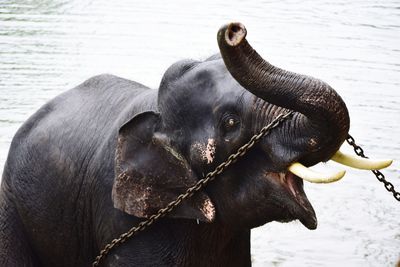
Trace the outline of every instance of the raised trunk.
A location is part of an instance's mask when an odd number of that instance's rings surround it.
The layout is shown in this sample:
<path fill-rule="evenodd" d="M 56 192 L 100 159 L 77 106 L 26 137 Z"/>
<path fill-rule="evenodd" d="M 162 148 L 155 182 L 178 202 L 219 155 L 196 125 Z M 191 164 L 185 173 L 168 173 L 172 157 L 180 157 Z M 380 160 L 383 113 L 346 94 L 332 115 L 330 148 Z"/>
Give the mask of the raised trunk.
<path fill-rule="evenodd" d="M 232 23 L 222 27 L 218 33 L 218 43 L 220 48 L 221 54 L 227 68 L 233 77 L 245 88 L 257 96 L 270 103 L 302 113 L 307 117 L 312 125 L 322 127 L 322 131 L 327 134 L 328 141 L 333 150 L 337 149 L 345 139 L 348 133 L 349 127 L 349 115 L 345 104 L 339 95 L 326 83 L 318 79 L 312 77 L 291 72 L 275 67 L 265 60 L 250 46 L 246 40 L 246 29 L 241 23 Z"/>

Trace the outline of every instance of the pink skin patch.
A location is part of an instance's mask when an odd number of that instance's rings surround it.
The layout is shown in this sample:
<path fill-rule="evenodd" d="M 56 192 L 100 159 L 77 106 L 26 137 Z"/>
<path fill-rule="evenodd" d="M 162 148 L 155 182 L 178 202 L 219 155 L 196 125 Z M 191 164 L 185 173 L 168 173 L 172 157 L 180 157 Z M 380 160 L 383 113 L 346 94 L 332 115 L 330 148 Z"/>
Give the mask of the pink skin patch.
<path fill-rule="evenodd" d="M 205 153 L 205 156 L 207 160 L 207 164 L 209 164 L 213 162 L 215 154 L 216 149 L 215 140 L 213 139 L 208 139 L 208 142 Z"/>
<path fill-rule="evenodd" d="M 210 222 L 214 220 L 215 216 L 215 208 L 211 201 L 208 199 L 206 199 L 203 204 L 201 208 L 200 208 L 205 217 L 210 221 Z"/>
<path fill-rule="evenodd" d="M 207 162 L 207 164 L 211 164 L 214 160 L 216 150 L 216 146 L 215 141 L 214 139 L 209 138 L 207 144 L 201 143 L 196 143 L 192 145 L 192 148 L 200 154 L 200 157 L 202 160 Z"/>

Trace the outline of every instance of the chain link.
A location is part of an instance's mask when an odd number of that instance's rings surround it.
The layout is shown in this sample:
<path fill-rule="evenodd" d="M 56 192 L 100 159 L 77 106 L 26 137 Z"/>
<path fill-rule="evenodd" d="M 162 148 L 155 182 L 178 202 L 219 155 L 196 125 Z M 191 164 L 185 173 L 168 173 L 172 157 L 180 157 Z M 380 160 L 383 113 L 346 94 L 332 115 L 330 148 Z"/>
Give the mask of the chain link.
<path fill-rule="evenodd" d="M 384 184 L 384 186 L 388 192 L 391 192 L 396 200 L 400 201 L 400 193 L 395 190 L 394 185 L 386 180 L 384 175 L 378 170 L 372 170 L 372 171 L 378 180 Z M 352 146 L 356 154 L 364 158 L 368 158 L 367 155 L 366 157 L 362 148 L 356 144 L 354 138 L 351 136 L 349 134 L 346 140 L 348 144 Z"/>
<path fill-rule="evenodd" d="M 196 184 L 189 188 L 188 188 L 186 192 L 180 195 L 173 201 L 169 203 L 166 207 L 161 209 L 155 214 L 151 216 L 146 220 L 141 222 L 136 226 L 132 227 L 128 232 L 122 234 L 117 238 L 108 243 L 96 258 L 92 265 L 93 267 L 98 266 L 101 260 L 106 257 L 113 248 L 123 243 L 133 236 L 137 233 L 147 228 L 156 221 L 169 213 L 184 200 L 192 196 L 204 187 L 211 181 L 215 179 L 217 175 L 221 173 L 245 154 L 263 137 L 268 134 L 270 130 L 277 127 L 282 122 L 290 116 L 293 115 L 293 111 L 289 111 L 288 113 L 279 115 L 269 124 L 261 129 L 259 133 L 255 135 L 244 145 L 239 148 L 235 153 L 230 155 L 227 160 L 216 167 L 215 170 L 209 173 L 203 178 L 199 180 Z M 125 175 L 125 173 L 121 173 L 120 175 Z"/>

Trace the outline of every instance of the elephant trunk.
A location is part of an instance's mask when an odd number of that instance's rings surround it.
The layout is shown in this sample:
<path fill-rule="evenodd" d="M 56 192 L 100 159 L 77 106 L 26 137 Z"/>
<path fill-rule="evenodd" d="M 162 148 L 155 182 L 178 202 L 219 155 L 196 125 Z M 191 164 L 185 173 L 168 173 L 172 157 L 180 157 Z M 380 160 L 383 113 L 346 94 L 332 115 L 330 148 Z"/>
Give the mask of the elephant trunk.
<path fill-rule="evenodd" d="M 344 141 L 347 136 L 350 122 L 348 112 L 345 104 L 339 95 L 326 83 L 318 79 L 308 76 L 286 71 L 272 65 L 261 57 L 249 44 L 246 40 L 246 28 L 240 23 L 231 23 L 222 27 L 219 31 L 217 36 L 221 54 L 227 68 L 230 73 L 243 87 L 258 97 L 270 103 L 305 114 L 306 117 L 314 127 L 322 127 L 321 132 L 325 133 L 324 138 L 329 139 L 323 143 L 329 142 L 330 154 L 334 153 Z"/>

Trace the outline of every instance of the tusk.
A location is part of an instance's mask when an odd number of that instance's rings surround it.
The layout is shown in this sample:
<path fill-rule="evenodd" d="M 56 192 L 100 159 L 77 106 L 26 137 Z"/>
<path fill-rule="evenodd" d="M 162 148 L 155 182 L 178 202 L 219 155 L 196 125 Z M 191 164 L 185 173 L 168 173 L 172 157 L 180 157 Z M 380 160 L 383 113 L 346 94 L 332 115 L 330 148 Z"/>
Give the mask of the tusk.
<path fill-rule="evenodd" d="M 334 182 L 339 180 L 345 175 L 345 171 L 341 171 L 333 174 L 326 174 L 317 172 L 312 170 L 297 162 L 292 164 L 288 167 L 289 171 L 297 176 L 302 179 L 312 183 L 329 183 Z"/>
<path fill-rule="evenodd" d="M 330 159 L 341 164 L 351 167 L 359 169 L 370 170 L 377 170 L 385 168 L 389 166 L 390 166 L 393 161 L 391 160 L 375 160 L 364 158 L 358 157 L 351 155 L 342 153 L 341 151 L 337 151 L 333 157 Z"/>

